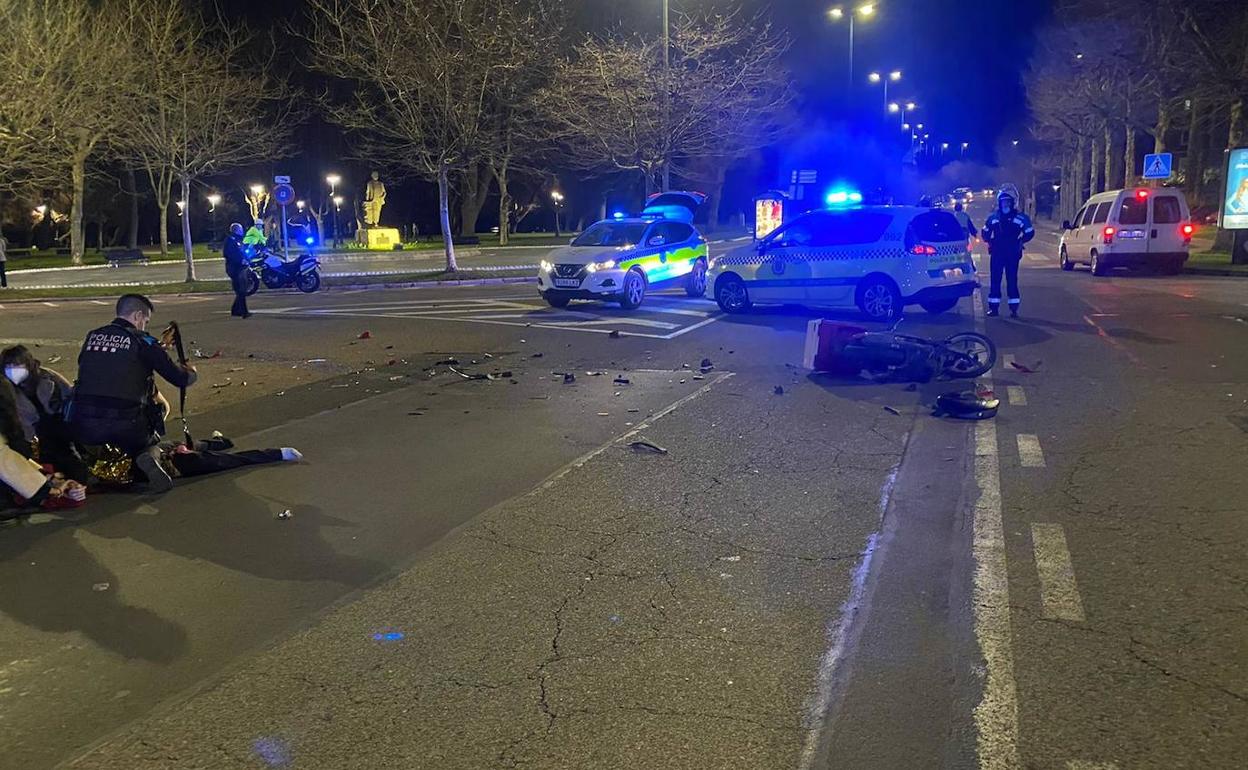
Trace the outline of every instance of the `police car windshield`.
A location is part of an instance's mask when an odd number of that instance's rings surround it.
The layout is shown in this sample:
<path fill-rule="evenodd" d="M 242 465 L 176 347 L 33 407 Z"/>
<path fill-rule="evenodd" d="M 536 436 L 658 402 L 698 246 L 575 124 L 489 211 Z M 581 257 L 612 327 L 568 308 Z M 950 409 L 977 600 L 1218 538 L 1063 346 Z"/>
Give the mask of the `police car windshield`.
<path fill-rule="evenodd" d="M 607 222 L 600 222 L 595 224 L 571 242 L 573 247 L 615 247 L 635 244 L 641 242 L 647 223 Z"/>

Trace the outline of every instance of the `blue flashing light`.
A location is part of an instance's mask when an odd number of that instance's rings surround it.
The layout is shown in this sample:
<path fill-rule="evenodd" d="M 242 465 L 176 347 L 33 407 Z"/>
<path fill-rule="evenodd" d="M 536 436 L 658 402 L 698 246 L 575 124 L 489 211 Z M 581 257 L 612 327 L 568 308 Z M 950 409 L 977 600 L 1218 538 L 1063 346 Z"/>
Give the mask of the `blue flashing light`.
<path fill-rule="evenodd" d="M 825 201 L 828 206 L 842 206 L 861 203 L 864 199 L 860 192 L 837 189 L 829 192 L 825 197 Z"/>
<path fill-rule="evenodd" d="M 620 220 L 625 218 L 625 212 L 620 211 L 616 211 L 612 213 L 612 219 Z"/>
<path fill-rule="evenodd" d="M 308 236 L 305 240 L 306 244 L 310 246 L 314 244 L 315 239 L 311 236 Z"/>
<path fill-rule="evenodd" d="M 376 641 L 398 641 L 404 639 L 404 635 L 402 632 L 392 631 L 390 632 L 382 632 L 374 633 L 372 638 Z"/>

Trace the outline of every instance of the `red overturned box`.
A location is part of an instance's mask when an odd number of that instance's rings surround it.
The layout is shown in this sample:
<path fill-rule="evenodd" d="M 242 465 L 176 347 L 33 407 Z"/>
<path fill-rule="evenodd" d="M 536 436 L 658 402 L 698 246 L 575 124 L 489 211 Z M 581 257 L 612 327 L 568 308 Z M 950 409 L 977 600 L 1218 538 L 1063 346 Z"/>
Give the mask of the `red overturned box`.
<path fill-rule="evenodd" d="M 862 364 L 846 362 L 842 354 L 845 346 L 857 336 L 869 331 L 864 327 L 822 319 L 816 319 L 808 323 L 803 360 L 803 366 L 814 371 L 848 375 L 856 374 Z"/>

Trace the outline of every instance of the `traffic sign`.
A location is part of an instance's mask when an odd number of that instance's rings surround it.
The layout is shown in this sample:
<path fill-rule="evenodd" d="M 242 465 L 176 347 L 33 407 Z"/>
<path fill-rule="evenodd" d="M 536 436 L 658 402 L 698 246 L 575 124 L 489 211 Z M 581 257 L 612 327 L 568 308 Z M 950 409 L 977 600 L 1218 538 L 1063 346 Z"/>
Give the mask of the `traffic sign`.
<path fill-rule="evenodd" d="M 290 184 L 291 180 L 290 176 L 286 175 L 275 175 L 274 180 L 274 184 Z"/>
<path fill-rule="evenodd" d="M 1147 179 L 1166 179 L 1171 176 L 1172 168 L 1172 153 L 1159 153 L 1145 155 L 1143 170 L 1143 177 Z"/>
<path fill-rule="evenodd" d="M 292 186 L 287 183 L 278 183 L 273 190 L 273 198 L 280 206 L 285 206 L 293 202 L 295 197 L 295 192 Z"/>

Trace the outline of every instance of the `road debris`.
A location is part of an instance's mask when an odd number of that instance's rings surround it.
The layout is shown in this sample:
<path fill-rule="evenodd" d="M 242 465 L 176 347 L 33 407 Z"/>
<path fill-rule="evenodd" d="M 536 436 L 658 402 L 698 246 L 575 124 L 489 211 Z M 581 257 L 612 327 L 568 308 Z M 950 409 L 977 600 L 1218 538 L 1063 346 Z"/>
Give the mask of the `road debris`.
<path fill-rule="evenodd" d="M 371 331 L 365 330 L 358 335 L 357 340 L 366 340 L 372 338 Z"/>
<path fill-rule="evenodd" d="M 435 363 L 435 365 L 452 366 L 457 365 L 460 363 L 458 359 L 452 357 L 452 358 L 443 359 Z"/>
<path fill-rule="evenodd" d="M 531 355 L 531 358 L 542 358 L 544 355 L 544 353 L 540 352 Z"/>
<path fill-rule="evenodd" d="M 1015 361 L 1010 361 L 1010 365 L 1015 369 L 1024 373 L 1034 373 L 1038 371 L 1042 362 L 1038 361 L 1032 366 L 1021 364 Z"/>
<path fill-rule="evenodd" d="M 285 509 L 277 514 L 277 518 L 280 520 L 287 520 L 293 518 L 293 512 L 289 509 Z"/>
<path fill-rule="evenodd" d="M 614 377 L 613 383 L 621 385 L 627 385 L 631 384 L 631 379 L 621 376 Z"/>
<path fill-rule="evenodd" d="M 610 412 L 599 412 L 598 411 L 597 416 L 603 417 L 601 416 L 610 416 Z"/>
<path fill-rule="evenodd" d="M 101 592 L 108 591 L 111 587 L 111 583 L 107 582 L 97 582 L 92 585 L 92 590 L 96 592 Z"/>
<path fill-rule="evenodd" d="M 622 336 L 620 330 L 612 330 L 608 335 L 609 338 L 616 339 L 620 338 Z"/>
<path fill-rule="evenodd" d="M 58 354 L 54 354 L 45 360 L 43 363 L 52 364 L 58 363 L 62 360 L 62 356 Z"/>
<path fill-rule="evenodd" d="M 701 362 L 699 367 L 701 372 L 704 374 L 712 370 L 714 366 L 710 358 L 703 358 Z"/>
<path fill-rule="evenodd" d="M 604 371 L 587 371 L 584 373 L 588 376 L 602 376 L 607 373 Z"/>
<path fill-rule="evenodd" d="M 211 385 L 211 388 L 216 389 L 224 388 L 230 386 L 232 383 L 228 381 L 220 383 L 215 383 Z"/>
<path fill-rule="evenodd" d="M 393 382 L 398 381 L 404 379 L 407 375 L 396 375 L 388 378 L 389 381 Z"/>
<path fill-rule="evenodd" d="M 563 375 L 563 380 L 564 384 L 570 384 L 575 383 L 576 379 L 575 375 L 570 372 L 564 372 Z"/>
<path fill-rule="evenodd" d="M 195 349 L 193 352 L 193 356 L 198 359 L 215 359 L 221 357 L 222 353 L 219 349 L 210 355 L 206 354 L 200 349 Z"/>
<path fill-rule="evenodd" d="M 313 358 L 305 360 L 305 363 L 311 364 L 314 363 L 323 363 L 328 361 L 324 358 Z"/>
<path fill-rule="evenodd" d="M 887 405 L 883 407 L 884 411 L 894 415 L 901 415 L 900 411 L 895 408 Z"/>
<path fill-rule="evenodd" d="M 742 559 L 740 555 L 732 555 L 728 556 L 719 557 L 721 561 L 738 562 Z"/>
<path fill-rule="evenodd" d="M 646 440 L 637 440 L 629 443 L 630 448 L 635 450 L 665 455 L 669 453 L 669 450 L 665 448 Z"/>
<path fill-rule="evenodd" d="M 778 385 L 773 387 L 773 395 L 783 395 L 785 391 L 784 390 L 783 386 Z"/>

